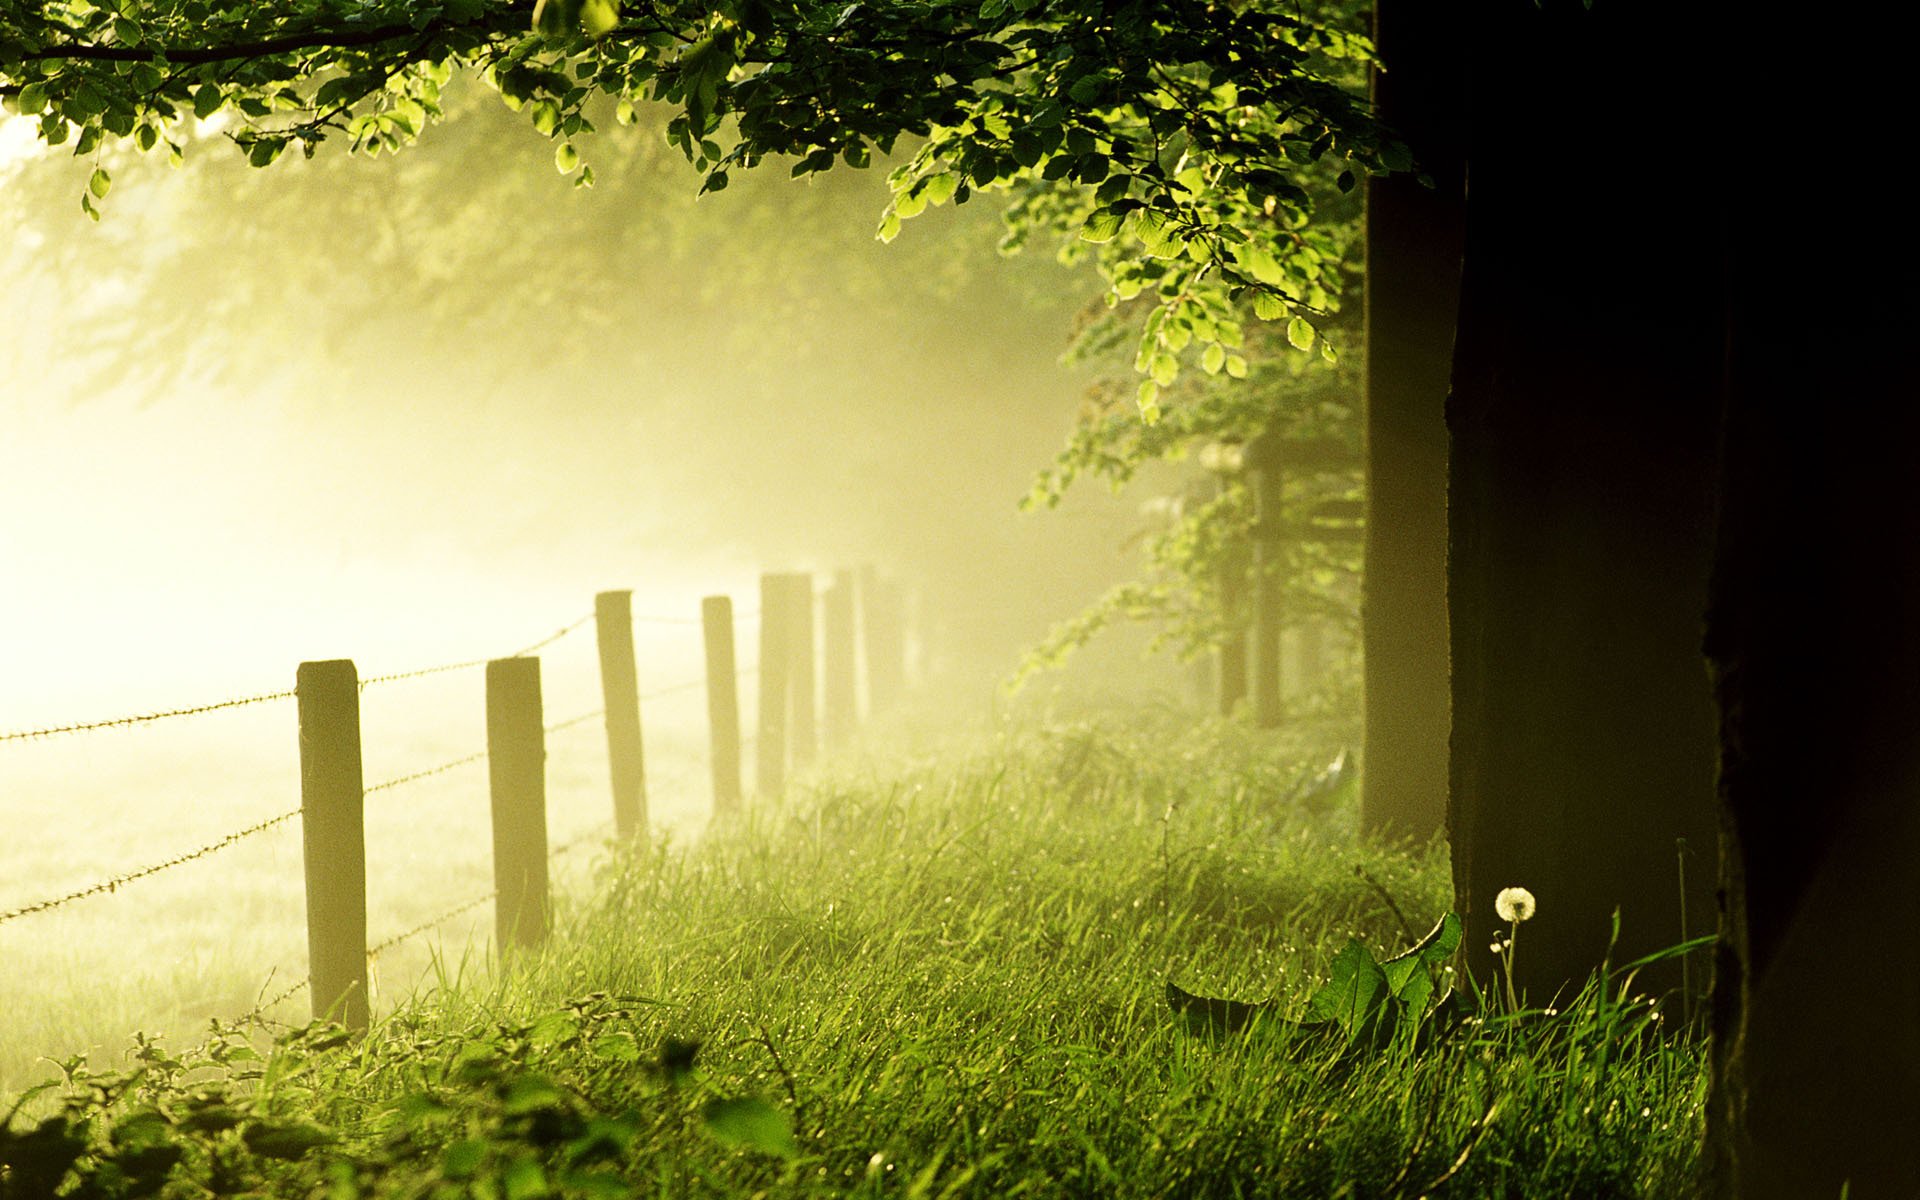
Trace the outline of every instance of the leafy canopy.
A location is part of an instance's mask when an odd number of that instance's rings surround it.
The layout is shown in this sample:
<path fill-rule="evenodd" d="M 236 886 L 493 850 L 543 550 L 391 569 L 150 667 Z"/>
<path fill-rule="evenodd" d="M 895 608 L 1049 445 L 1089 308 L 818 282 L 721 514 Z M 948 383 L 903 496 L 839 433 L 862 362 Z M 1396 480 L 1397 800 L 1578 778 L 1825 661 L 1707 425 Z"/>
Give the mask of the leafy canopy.
<path fill-rule="evenodd" d="M 623 5 L 617 0 L 542 0 L 535 6 L 491 0 L 296 0 L 269 6 L 243 0 L 0 0 L 0 98 L 36 122 L 41 139 L 96 161 L 81 205 L 95 216 L 113 181 L 101 149 L 117 140 L 180 157 L 199 131 L 220 130 L 262 167 L 296 146 L 309 155 L 329 139 L 372 153 L 402 149 L 439 115 L 441 91 L 457 71 L 477 72 L 554 143 L 557 168 L 592 183 L 579 146 L 609 97 L 621 121 L 644 99 L 675 106 L 667 137 L 705 177 L 703 191 L 726 188 L 731 172 L 785 155 L 796 176 L 912 150 L 895 172 L 881 238 L 930 205 L 964 202 L 979 189 L 1015 187 L 1019 228 L 1069 230 L 1096 247 L 1115 298 L 1152 297 L 1137 352 L 1138 404 L 1150 420 L 1188 353 L 1211 372 L 1243 370 L 1241 310 L 1282 322 L 1294 346 L 1312 343 L 1315 323 L 1337 305 L 1341 248 L 1310 224 L 1313 190 L 1351 190 L 1357 172 L 1405 169 L 1406 151 L 1372 124 L 1353 86 L 1368 46 L 1296 4 L 1071 0 L 736 0 Z"/>

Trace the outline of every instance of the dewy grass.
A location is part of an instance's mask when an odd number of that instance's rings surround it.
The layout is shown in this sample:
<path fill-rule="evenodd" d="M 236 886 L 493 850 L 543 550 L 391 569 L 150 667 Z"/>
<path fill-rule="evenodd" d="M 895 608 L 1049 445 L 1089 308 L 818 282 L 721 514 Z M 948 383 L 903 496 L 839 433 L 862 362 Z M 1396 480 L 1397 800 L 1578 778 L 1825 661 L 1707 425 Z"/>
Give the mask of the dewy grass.
<path fill-rule="evenodd" d="M 1228 729 L 1088 722 L 1003 739 L 972 754 L 819 780 L 780 811 L 762 811 L 687 848 L 607 857 L 592 898 L 563 910 L 551 950 L 486 973 L 447 964 L 435 984 L 356 1044 L 311 1031 L 283 1039 L 258 1062 L 237 1032 L 177 1058 L 152 1050 L 139 1078 L 74 1071 L 73 1099 L 44 1125 L 21 1118 L 0 1142 L 0 1194 L 57 1165 L 73 1195 L 112 1195 L 110 1181 L 150 1177 L 172 1193 L 409 1197 L 846 1196 L 1355 1197 L 1669 1197 L 1687 1194 L 1702 1095 L 1698 1047 L 1661 1029 L 1656 1010 L 1616 985 L 1592 987 L 1554 1016 L 1490 1007 L 1434 1038 L 1366 1050 L 1302 1033 L 1292 1024 L 1336 952 L 1355 936 L 1387 955 L 1407 940 L 1382 891 L 1414 920 L 1436 919 L 1449 898 L 1444 854 L 1387 853 L 1354 844 L 1352 812 L 1282 802 L 1333 747 L 1280 746 Z M 1169 979 L 1202 994 L 1279 1003 L 1235 1034 L 1210 1034 L 1175 1017 L 1163 997 Z"/>

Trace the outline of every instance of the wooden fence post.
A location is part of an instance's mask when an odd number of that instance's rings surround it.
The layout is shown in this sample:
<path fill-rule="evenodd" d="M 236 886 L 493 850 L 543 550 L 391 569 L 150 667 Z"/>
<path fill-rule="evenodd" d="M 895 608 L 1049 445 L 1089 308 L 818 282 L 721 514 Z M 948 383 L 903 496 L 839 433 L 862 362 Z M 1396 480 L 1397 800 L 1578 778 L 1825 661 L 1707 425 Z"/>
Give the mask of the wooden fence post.
<path fill-rule="evenodd" d="M 357 669 L 350 660 L 310 661 L 299 665 L 296 683 L 301 771 L 303 851 L 309 946 L 309 984 L 314 1018 L 337 1020 L 350 1029 L 363 1032 L 369 1024 L 367 972 L 364 794 Z"/>
<path fill-rule="evenodd" d="M 858 723 L 855 605 L 855 585 L 853 571 L 837 570 L 823 598 L 823 708 L 825 740 L 828 746 L 837 749 L 851 741 Z"/>
<path fill-rule="evenodd" d="M 784 788 L 786 762 L 790 664 L 789 642 L 792 623 L 786 587 L 778 574 L 761 574 L 760 581 L 761 608 L 758 671 L 759 691 L 756 748 L 756 793 L 764 797 L 777 796 Z"/>
<path fill-rule="evenodd" d="M 905 645 L 902 595 L 898 583 L 880 577 L 877 571 L 867 568 L 862 577 L 862 605 L 867 656 L 869 715 L 889 711 L 897 705 L 904 690 Z"/>
<path fill-rule="evenodd" d="M 809 572 L 787 573 L 789 633 L 790 695 L 791 700 L 789 734 L 793 766 L 797 769 L 810 764 L 817 754 L 818 744 L 815 699 L 816 674 L 814 649 L 813 578 Z"/>
<path fill-rule="evenodd" d="M 631 610 L 631 591 L 603 591 L 595 597 L 595 615 L 616 830 L 620 839 L 646 838 L 648 821 L 643 748 Z"/>
<path fill-rule="evenodd" d="M 545 782 L 545 741 L 539 658 L 517 657 L 489 661 L 486 672 L 488 757 L 490 773 L 497 944 L 503 956 L 511 948 L 533 949 L 544 943 L 548 929 L 549 893 Z"/>
<path fill-rule="evenodd" d="M 714 812 L 717 817 L 737 813 L 741 804 L 740 735 L 732 606 L 730 598 L 724 595 L 702 598 L 702 620 L 705 644 Z"/>

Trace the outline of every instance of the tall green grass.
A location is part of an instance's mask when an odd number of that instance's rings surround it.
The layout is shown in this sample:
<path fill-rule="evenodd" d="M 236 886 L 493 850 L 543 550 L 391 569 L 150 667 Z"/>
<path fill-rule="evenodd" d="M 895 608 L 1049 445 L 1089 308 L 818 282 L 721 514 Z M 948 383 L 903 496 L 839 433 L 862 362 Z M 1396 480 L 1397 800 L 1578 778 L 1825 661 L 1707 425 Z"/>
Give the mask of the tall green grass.
<path fill-rule="evenodd" d="M 589 899 L 564 907 L 554 945 L 536 960 L 440 963 L 435 983 L 357 1042 L 301 1030 L 256 1054 L 242 1030 L 218 1028 L 208 1046 L 91 1076 L 78 1064 L 66 1109 L 16 1118 L 0 1157 L 28 1163 L 59 1135 L 75 1156 L 64 1186 L 151 1178 L 178 1195 L 576 1197 L 672 1196 L 1673 1197 L 1689 1193 L 1703 1079 L 1698 1047 L 1617 986 L 1595 987 L 1551 1015 L 1472 1009 L 1429 1038 L 1375 1051 L 1300 1032 L 1290 1022 L 1351 937 L 1387 953 L 1408 941 L 1400 913 L 1424 928 L 1449 902 L 1444 853 L 1381 852 L 1356 842 L 1350 794 L 1289 803 L 1297 783 L 1329 749 L 1164 718 L 1070 723 L 919 761 L 841 771 L 690 846 L 607 854 Z M 1273 1015 L 1230 1035 L 1187 1023 L 1166 1006 L 1167 981 L 1205 995 L 1277 1001 Z"/>

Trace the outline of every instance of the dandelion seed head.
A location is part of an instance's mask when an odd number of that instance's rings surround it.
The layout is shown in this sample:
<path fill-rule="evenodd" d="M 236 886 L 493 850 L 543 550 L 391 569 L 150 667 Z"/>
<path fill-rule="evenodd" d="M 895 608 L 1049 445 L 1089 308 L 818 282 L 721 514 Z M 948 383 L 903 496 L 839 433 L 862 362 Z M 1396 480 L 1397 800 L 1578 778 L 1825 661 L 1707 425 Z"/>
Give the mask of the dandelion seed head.
<path fill-rule="evenodd" d="M 1536 912 L 1536 899 L 1530 891 L 1521 887 L 1510 887 L 1500 890 L 1495 901 L 1495 911 L 1501 919 L 1516 924 L 1530 919 Z"/>

